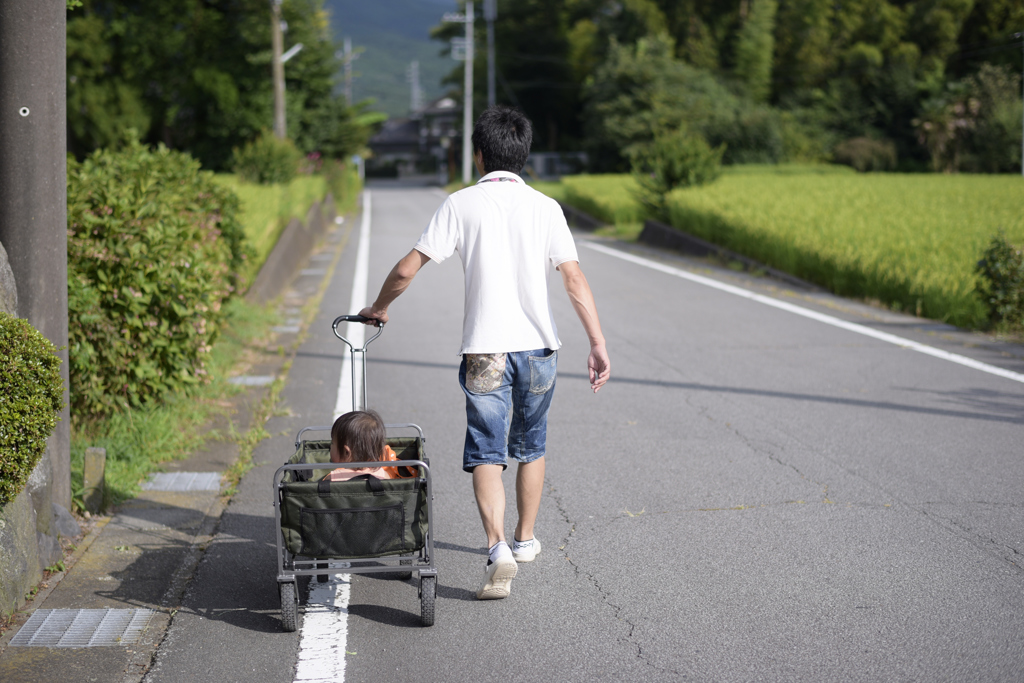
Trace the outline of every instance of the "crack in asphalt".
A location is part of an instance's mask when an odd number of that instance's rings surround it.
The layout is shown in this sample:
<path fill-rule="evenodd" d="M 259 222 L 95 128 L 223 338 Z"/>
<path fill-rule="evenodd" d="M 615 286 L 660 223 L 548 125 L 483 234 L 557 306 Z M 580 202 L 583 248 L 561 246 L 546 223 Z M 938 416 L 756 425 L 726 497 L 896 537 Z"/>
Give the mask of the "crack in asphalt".
<path fill-rule="evenodd" d="M 636 658 L 646 666 L 659 673 L 686 677 L 682 673 L 676 670 L 657 666 L 645 657 L 642 645 L 633 638 L 637 625 L 623 614 L 624 607 L 613 603 L 610 598 L 610 592 L 602 586 L 597 577 L 581 568 L 565 551 L 576 532 L 576 524 L 571 518 L 557 490 L 549 481 L 545 479 L 548 489 L 549 497 L 554 501 L 556 508 L 570 529 L 569 533 L 561 539 L 559 550 L 573 569 L 576 576 L 583 578 L 595 588 L 602 602 L 612 609 L 616 619 L 626 623 L 628 627 L 628 633 L 619 641 L 628 643 L 636 652 Z"/>

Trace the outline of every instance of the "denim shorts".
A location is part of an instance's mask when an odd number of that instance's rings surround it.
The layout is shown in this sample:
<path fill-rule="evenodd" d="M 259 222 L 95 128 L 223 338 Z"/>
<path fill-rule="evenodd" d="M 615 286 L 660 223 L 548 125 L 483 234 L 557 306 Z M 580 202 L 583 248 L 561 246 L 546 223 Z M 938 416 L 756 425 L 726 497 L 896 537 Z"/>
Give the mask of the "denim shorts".
<path fill-rule="evenodd" d="M 478 464 L 497 464 L 505 468 L 509 457 L 521 463 L 533 461 L 545 456 L 547 416 L 554 390 L 556 377 L 557 351 L 548 349 L 500 354 L 464 354 L 458 378 L 466 396 L 467 423 L 463 467 L 464 471 L 472 471 Z"/>

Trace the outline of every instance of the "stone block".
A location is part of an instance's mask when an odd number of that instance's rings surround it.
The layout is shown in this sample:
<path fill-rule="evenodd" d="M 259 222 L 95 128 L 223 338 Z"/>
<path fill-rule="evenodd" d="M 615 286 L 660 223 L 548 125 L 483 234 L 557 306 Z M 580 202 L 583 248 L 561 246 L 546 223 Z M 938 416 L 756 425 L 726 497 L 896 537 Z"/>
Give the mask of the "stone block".
<path fill-rule="evenodd" d="M 0 509 L 0 615 L 10 614 L 24 603 L 26 595 L 41 579 L 35 516 L 28 493 L 24 491 L 12 501 Z"/>
<path fill-rule="evenodd" d="M 62 560 L 63 556 L 61 547 L 56 537 L 45 534 L 36 533 L 37 538 L 38 558 L 40 569 L 44 569 L 53 565 Z"/>
<path fill-rule="evenodd" d="M 104 448 L 86 448 L 83 471 L 84 501 L 86 509 L 93 513 L 98 512 L 102 509 L 105 485 L 105 463 L 106 453 Z"/>
<path fill-rule="evenodd" d="M 52 504 L 53 520 L 53 530 L 62 537 L 66 539 L 73 539 L 78 537 L 81 533 L 81 529 L 78 523 L 67 509 L 55 503 Z"/>
<path fill-rule="evenodd" d="M 13 316 L 17 316 L 17 289 L 13 272 L 8 259 L 7 253 L 2 244 L 0 244 L 0 310 Z"/>

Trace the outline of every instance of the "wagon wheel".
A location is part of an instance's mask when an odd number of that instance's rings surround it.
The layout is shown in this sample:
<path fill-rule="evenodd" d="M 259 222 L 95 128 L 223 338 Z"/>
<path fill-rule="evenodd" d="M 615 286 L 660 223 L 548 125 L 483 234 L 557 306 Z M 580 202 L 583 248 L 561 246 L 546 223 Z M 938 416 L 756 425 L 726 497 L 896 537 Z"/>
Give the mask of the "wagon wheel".
<path fill-rule="evenodd" d="M 421 576 L 420 583 L 421 615 L 421 621 L 424 626 L 430 626 L 434 625 L 435 619 L 435 605 L 437 577 L 432 575 L 430 576 Z"/>
<path fill-rule="evenodd" d="M 281 601 L 282 623 L 284 631 L 289 632 L 293 632 L 297 630 L 298 610 L 298 602 L 295 582 L 281 582 L 279 585 L 279 592 Z"/>

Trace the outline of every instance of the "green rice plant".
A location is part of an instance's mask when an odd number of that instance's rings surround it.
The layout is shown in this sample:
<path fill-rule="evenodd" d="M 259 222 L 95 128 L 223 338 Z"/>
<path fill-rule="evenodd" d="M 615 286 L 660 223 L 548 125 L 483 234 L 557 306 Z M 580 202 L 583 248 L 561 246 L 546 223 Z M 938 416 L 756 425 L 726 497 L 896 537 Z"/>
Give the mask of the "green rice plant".
<path fill-rule="evenodd" d="M 564 186 L 559 181 L 529 181 L 530 187 L 558 201 L 565 202 L 564 191 Z"/>
<path fill-rule="evenodd" d="M 877 299 L 892 307 L 965 327 L 985 326 L 989 314 L 980 294 L 975 266 L 995 229 L 1002 228 L 1011 242 L 1024 243 L 1024 179 L 1014 176 L 968 175 L 815 173 L 726 173 L 715 185 L 677 190 L 669 194 L 668 207 L 673 226 L 823 286 L 839 294 Z"/>
<path fill-rule="evenodd" d="M 565 176 L 561 181 L 563 192 L 563 201 L 599 219 L 611 224 L 643 222 L 643 209 L 634 197 L 637 187 L 634 179 L 630 175 L 616 174 Z"/>

